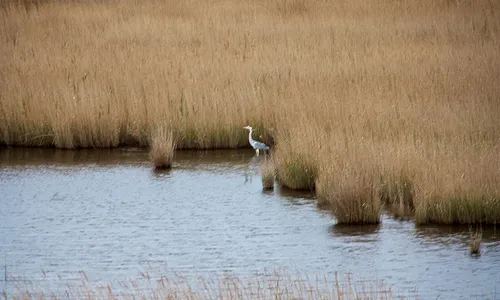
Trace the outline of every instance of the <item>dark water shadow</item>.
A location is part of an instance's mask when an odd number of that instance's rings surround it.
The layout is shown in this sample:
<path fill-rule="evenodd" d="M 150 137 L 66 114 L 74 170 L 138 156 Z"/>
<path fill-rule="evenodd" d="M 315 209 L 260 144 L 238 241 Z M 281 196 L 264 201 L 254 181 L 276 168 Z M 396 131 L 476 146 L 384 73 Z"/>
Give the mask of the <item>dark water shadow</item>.
<path fill-rule="evenodd" d="M 296 190 L 288 188 L 282 185 L 276 184 L 275 183 L 275 187 L 278 194 L 283 197 L 295 198 L 299 198 L 311 200 L 315 200 L 316 199 L 316 195 L 313 191 L 303 190 Z"/>
<path fill-rule="evenodd" d="M 288 205 L 295 206 L 314 205 L 320 213 L 322 211 L 318 208 L 316 198 L 314 192 L 307 191 L 303 190 L 296 190 L 290 189 L 281 185 L 275 180 L 275 194 L 283 201 Z"/>
<path fill-rule="evenodd" d="M 181 150 L 177 151 L 174 158 L 173 167 L 174 170 L 196 170 L 216 172 L 218 173 L 233 172 L 243 173 L 244 177 L 250 177 L 254 175 L 258 172 L 258 163 L 255 166 L 249 165 L 252 160 L 255 153 L 246 149 L 225 149 L 223 150 Z"/>
<path fill-rule="evenodd" d="M 381 224 L 358 225 L 335 224 L 330 227 L 329 231 L 331 235 L 336 236 L 363 236 L 377 234 L 381 229 Z"/>
<path fill-rule="evenodd" d="M 414 209 L 407 205 L 402 206 L 397 204 L 385 204 L 384 207 L 383 212 L 389 217 L 395 220 L 402 221 L 410 221 L 414 220 Z"/>
<path fill-rule="evenodd" d="M 201 164 L 224 163 L 228 163 L 240 165 L 247 164 L 254 154 L 255 153 L 246 149 L 222 149 L 220 150 L 179 150 L 175 152 L 174 162 L 177 162 L 181 164 L 186 163 Z"/>
<path fill-rule="evenodd" d="M 70 150 L 50 148 L 9 147 L 0 149 L 0 166 L 4 165 L 13 166 L 22 166 L 59 165 L 65 166 L 78 165 L 87 165 L 92 164 L 101 166 L 118 165 L 134 165 L 148 163 L 149 157 L 146 149 L 136 148 L 100 149 L 86 149 Z"/>
<path fill-rule="evenodd" d="M 132 147 L 107 149 L 82 149 L 70 150 L 50 148 L 8 147 L 0 148 L 0 167 L 30 166 L 31 167 L 53 165 L 69 166 L 78 165 L 89 165 L 108 166 L 121 165 L 125 166 L 129 165 L 150 165 L 148 149 Z M 176 151 L 174 158 L 174 167 L 181 169 L 192 169 L 201 166 L 217 166 L 223 170 L 224 166 L 241 168 L 247 166 L 249 162 L 254 162 L 258 168 L 258 158 L 254 158 L 255 152 L 244 149 L 230 149 L 228 150 L 182 150 Z"/>
<path fill-rule="evenodd" d="M 451 239 L 455 239 L 459 240 L 468 241 L 470 237 L 471 233 L 482 232 L 482 240 L 485 242 L 500 242 L 500 233 L 496 226 L 486 226 L 486 227 L 462 225 L 418 225 L 415 229 L 415 233 L 416 237 L 443 243 L 447 243 Z"/>
<path fill-rule="evenodd" d="M 275 194 L 274 187 L 272 189 L 268 189 L 262 188 L 262 194 L 265 195 L 270 196 Z"/>
<path fill-rule="evenodd" d="M 172 168 L 165 169 L 157 168 L 152 168 L 152 174 L 154 178 L 154 179 L 161 180 L 167 179 L 172 177 L 172 172 L 173 172 Z"/>

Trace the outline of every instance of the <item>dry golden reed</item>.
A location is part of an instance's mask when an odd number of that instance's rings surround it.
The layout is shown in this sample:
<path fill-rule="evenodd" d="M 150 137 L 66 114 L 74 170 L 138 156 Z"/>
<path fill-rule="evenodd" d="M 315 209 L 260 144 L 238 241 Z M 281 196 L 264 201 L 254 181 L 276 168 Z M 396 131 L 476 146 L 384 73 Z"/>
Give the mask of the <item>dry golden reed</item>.
<path fill-rule="evenodd" d="M 225 300 L 248 299 L 339 299 L 370 299 L 374 300 L 405 299 L 394 295 L 390 287 L 380 280 L 360 281 L 353 281 L 350 276 L 343 276 L 337 275 L 312 278 L 279 270 L 270 271 L 266 270 L 263 274 L 242 278 L 227 275 L 221 276 L 207 276 L 199 275 L 196 279 L 190 278 L 178 273 L 167 276 L 159 276 L 149 271 L 141 272 L 141 278 L 129 281 L 120 281 L 119 283 L 97 284 L 90 282 L 85 272 L 81 272 L 81 282 L 75 281 L 70 283 L 56 282 L 49 280 L 29 282 L 14 278 L 10 280 L 10 285 L 14 287 L 11 291 L 4 291 L 2 295 L 6 299 L 65 299 L 71 294 L 71 298 L 98 299 L 217 299 Z M 58 285 L 65 287 L 63 289 L 51 288 Z"/>
<path fill-rule="evenodd" d="M 156 168 L 161 169 L 166 169 L 171 168 L 174 159 L 176 144 L 172 132 L 167 130 L 165 127 L 158 127 L 152 137 L 150 149 L 150 156 L 151 160 Z"/>
<path fill-rule="evenodd" d="M 296 0 L 258 1 L 219 0 L 207 2 L 145 1 L 11 1 L 1 4 L 0 50 L 0 144 L 62 147 L 112 147 L 129 144 L 147 145 L 152 126 L 160 120 L 168 120 L 180 148 L 230 148 L 248 146 L 246 132 L 240 128 L 248 123 L 259 129 L 265 140 L 274 140 L 277 177 L 282 184 L 295 188 L 316 189 L 321 202 L 330 203 L 340 222 L 370 223 L 379 221 L 380 207 L 387 203 L 410 203 L 417 223 L 498 223 L 500 216 L 500 47 L 500 2 L 484 0 L 472 1 L 426 0 L 420 1 L 344 0 L 336 1 Z"/>
<path fill-rule="evenodd" d="M 470 247 L 470 255 L 473 256 L 480 256 L 481 254 L 481 248 L 482 236 L 482 232 L 478 231 L 472 233 L 472 231 L 470 231 L 469 245 Z"/>

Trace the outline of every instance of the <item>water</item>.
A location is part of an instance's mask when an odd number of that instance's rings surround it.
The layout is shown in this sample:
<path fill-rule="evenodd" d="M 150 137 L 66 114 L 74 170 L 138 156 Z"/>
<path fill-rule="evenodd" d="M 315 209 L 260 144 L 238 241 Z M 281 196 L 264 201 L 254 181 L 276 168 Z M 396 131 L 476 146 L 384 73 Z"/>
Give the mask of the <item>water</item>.
<path fill-rule="evenodd" d="M 8 274 L 36 282 L 41 279 L 44 283 L 82 281 L 79 271 L 84 271 L 91 282 L 117 281 L 138 278 L 139 274 L 151 266 L 165 275 L 179 273 L 187 276 L 219 274 L 223 273 L 240 277 L 250 277 L 266 269 L 278 268 L 314 275 L 350 274 L 358 280 L 380 279 L 391 285 L 396 292 L 425 299 L 498 298 L 500 278 L 500 238 L 493 228 L 483 228 L 482 255 L 477 258 L 468 256 L 468 227 L 417 227 L 410 221 L 397 221 L 384 214 L 382 224 L 377 226 L 335 226 L 334 218 L 327 212 L 317 208 L 313 194 L 288 191 L 277 186 L 270 192 L 263 192 L 259 175 L 258 160 L 251 150 L 233 150 L 197 152 L 185 151 L 177 153 L 173 170 L 158 172 L 151 169 L 146 151 L 135 149 L 69 151 L 15 148 L 0 150 L 0 265 L 7 265 Z M 0 281 L 0 290 L 9 289 L 8 282 Z"/>

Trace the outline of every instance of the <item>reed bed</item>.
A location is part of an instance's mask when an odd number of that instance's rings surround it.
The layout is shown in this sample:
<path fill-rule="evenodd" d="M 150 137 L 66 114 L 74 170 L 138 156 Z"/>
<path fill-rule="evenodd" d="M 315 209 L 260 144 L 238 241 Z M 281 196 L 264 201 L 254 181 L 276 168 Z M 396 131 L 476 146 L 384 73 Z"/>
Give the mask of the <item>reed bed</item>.
<path fill-rule="evenodd" d="M 391 299 L 396 298 L 389 287 L 380 280 L 366 281 L 353 281 L 350 276 L 339 276 L 310 278 L 306 276 L 276 270 L 270 271 L 248 278 L 231 277 L 226 275 L 210 277 L 200 275 L 194 280 L 180 274 L 169 276 L 154 277 L 148 272 L 142 274 L 141 279 L 113 283 L 97 284 L 90 282 L 87 275 L 83 272 L 81 282 L 61 283 L 61 288 L 53 288 L 57 284 L 48 280 L 36 283 L 14 278 L 8 284 L 15 286 L 12 292 L 3 291 L 3 296 L 7 299 L 105 299 L 243 299 L 367 299 Z M 52 288 L 45 288 L 44 284 L 51 286 Z"/>
<path fill-rule="evenodd" d="M 379 221 L 380 207 L 386 203 L 406 203 L 413 209 L 417 223 L 497 223 L 500 218 L 500 84 L 500 2 L 486 0 L 472 1 L 425 0 L 421 1 L 313 1 L 295 0 L 261 1 L 218 0 L 200 3 L 192 1 L 74 1 L 10 1 L 3 2 L 0 12 L 4 21 L 0 27 L 0 144 L 69 148 L 88 147 L 113 147 L 126 144 L 148 145 L 153 125 L 167 120 L 180 148 L 230 148 L 247 146 L 247 134 L 241 127 L 248 124 L 258 128 L 265 142 L 273 141 L 278 181 L 292 188 L 316 189 L 320 201 L 330 205 L 340 222 L 375 223 Z"/>

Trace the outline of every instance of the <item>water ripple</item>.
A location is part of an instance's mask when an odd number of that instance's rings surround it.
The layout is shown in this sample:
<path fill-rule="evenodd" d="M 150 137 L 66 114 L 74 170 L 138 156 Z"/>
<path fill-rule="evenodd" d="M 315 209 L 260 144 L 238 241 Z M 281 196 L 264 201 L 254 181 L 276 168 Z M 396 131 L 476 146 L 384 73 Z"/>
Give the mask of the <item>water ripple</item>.
<path fill-rule="evenodd" d="M 313 277 L 336 272 L 353 273 L 360 279 L 382 279 L 411 296 L 416 292 L 423 298 L 437 298 L 456 299 L 474 297 L 484 298 L 495 293 L 494 289 L 500 282 L 500 242 L 496 232 L 483 229 L 483 255 L 476 259 L 469 257 L 467 245 L 468 228 L 444 227 L 417 227 L 411 222 L 394 220 L 385 215 L 380 226 L 337 226 L 329 213 L 318 209 L 315 204 L 314 195 L 278 188 L 273 192 L 262 192 L 257 158 L 253 157 L 253 151 L 216 151 L 179 153 L 172 171 L 152 171 L 145 151 L 108 150 L 79 152 L 50 150 L 0 149 L 0 257 L 6 260 L 9 274 L 35 280 L 43 273 L 49 278 L 62 277 L 63 281 L 81 280 L 80 271 L 85 271 L 92 281 L 118 281 L 135 277 L 150 264 L 162 267 L 167 272 L 192 276 L 225 272 L 245 278 L 269 268 L 288 268 Z M 0 291 L 6 284 L 0 281 Z"/>

